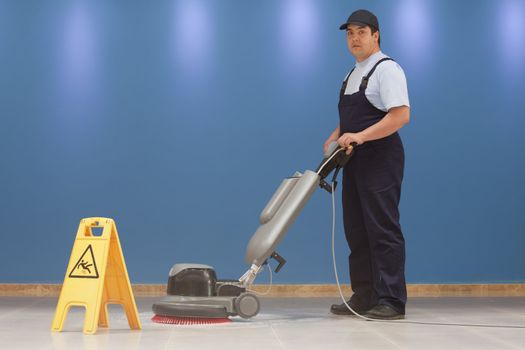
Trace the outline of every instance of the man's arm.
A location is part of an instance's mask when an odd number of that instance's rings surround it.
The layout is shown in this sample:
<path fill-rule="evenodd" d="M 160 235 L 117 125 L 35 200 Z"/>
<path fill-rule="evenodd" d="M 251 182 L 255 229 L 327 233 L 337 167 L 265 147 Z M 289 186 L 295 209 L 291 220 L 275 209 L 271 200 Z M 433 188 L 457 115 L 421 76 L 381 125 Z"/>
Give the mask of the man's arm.
<path fill-rule="evenodd" d="M 377 123 L 358 133 L 345 133 L 338 139 L 338 143 L 343 147 L 347 147 L 350 143 L 355 142 L 358 144 L 383 138 L 391 135 L 400 129 L 409 122 L 410 116 L 410 108 L 406 106 L 392 107 L 385 116 Z"/>
<path fill-rule="evenodd" d="M 363 142 L 370 141 L 382 138 L 389 136 L 394 133 L 400 129 L 409 122 L 410 118 L 410 108 L 406 106 L 392 107 L 385 116 L 380 121 L 359 133 L 363 140 Z"/>

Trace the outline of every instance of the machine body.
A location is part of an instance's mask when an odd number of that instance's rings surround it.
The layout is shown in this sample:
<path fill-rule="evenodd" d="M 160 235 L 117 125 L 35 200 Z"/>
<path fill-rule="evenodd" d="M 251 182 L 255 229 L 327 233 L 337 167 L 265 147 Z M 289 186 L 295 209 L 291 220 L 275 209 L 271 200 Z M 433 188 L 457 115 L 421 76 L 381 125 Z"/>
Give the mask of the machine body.
<path fill-rule="evenodd" d="M 303 173 L 296 172 L 290 177 L 284 179 L 260 214 L 259 221 L 260 225 L 249 241 L 246 251 L 245 262 L 251 267 L 237 280 L 218 280 L 215 271 L 211 266 L 200 264 L 175 264 L 170 271 L 168 282 L 167 296 L 152 306 L 155 315 L 166 317 L 225 318 L 231 316 L 240 316 L 244 318 L 250 318 L 256 315 L 260 309 L 260 304 L 256 295 L 249 292 L 249 288 L 262 268 L 271 257 L 279 263 L 275 270 L 277 273 L 287 261 L 276 252 L 276 247 L 280 244 L 290 228 L 318 186 L 331 193 L 332 187 L 324 180 L 330 173 L 334 172 L 333 180 L 334 184 L 339 170 L 347 163 L 351 156 L 354 144 L 347 149 L 343 149 L 334 142 L 328 148 L 321 163 L 316 171 L 307 170 Z"/>

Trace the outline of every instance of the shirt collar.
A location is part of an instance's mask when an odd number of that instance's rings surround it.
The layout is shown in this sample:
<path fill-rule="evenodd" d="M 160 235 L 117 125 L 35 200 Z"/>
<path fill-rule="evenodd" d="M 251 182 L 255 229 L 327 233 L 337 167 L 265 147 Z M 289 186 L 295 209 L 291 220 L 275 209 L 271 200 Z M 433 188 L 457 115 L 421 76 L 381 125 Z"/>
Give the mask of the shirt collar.
<path fill-rule="evenodd" d="M 366 60 L 360 62 L 356 62 L 356 68 L 363 68 L 365 67 L 371 62 L 378 60 L 379 57 L 383 55 L 383 54 L 380 49 L 380 51 L 377 52 L 368 57 Z"/>

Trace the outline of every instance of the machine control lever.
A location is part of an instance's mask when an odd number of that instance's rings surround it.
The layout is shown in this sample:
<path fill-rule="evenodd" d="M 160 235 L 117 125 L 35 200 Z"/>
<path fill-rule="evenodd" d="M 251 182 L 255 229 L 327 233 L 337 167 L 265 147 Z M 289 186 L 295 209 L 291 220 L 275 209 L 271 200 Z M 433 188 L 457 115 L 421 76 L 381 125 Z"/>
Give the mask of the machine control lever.
<path fill-rule="evenodd" d="M 286 262 L 286 260 L 275 251 L 274 251 L 271 256 L 274 260 L 278 262 L 278 264 L 276 268 L 275 269 L 275 273 L 278 273 L 284 265 Z"/>
<path fill-rule="evenodd" d="M 329 193 L 331 194 L 332 192 L 332 186 L 323 179 L 322 179 L 319 184 L 320 187 L 325 190 Z M 334 180 L 333 184 L 333 188 L 335 189 L 337 185 L 337 181 Z"/>

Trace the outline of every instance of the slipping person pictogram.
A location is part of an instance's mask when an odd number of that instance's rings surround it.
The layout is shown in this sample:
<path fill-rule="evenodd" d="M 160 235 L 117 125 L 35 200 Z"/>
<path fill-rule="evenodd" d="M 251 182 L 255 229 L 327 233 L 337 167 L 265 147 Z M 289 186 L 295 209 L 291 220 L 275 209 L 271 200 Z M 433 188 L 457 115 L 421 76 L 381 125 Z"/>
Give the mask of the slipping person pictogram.
<path fill-rule="evenodd" d="M 99 275 L 94 256 L 92 246 L 89 244 L 71 271 L 68 277 L 77 278 L 99 278 Z"/>
<path fill-rule="evenodd" d="M 77 265 L 77 269 L 81 267 L 85 271 L 86 269 L 88 273 L 91 274 L 91 271 L 89 267 L 93 266 L 93 264 L 89 264 L 89 263 L 83 260 L 81 260 L 81 262 Z"/>

